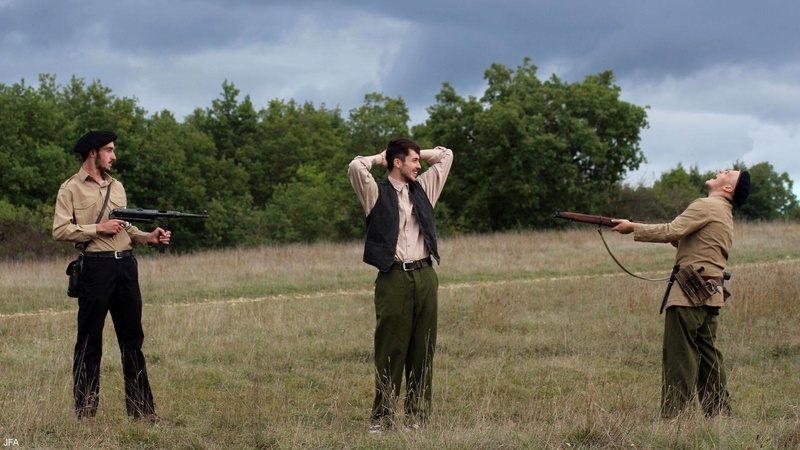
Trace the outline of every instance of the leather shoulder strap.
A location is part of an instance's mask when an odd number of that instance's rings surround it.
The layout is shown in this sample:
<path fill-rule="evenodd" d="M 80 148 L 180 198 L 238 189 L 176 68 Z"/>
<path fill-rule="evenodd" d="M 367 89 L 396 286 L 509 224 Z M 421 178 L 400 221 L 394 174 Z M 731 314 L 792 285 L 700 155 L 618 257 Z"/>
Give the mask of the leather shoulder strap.
<path fill-rule="evenodd" d="M 111 189 L 111 184 L 112 186 L 113 181 L 110 181 L 107 186 L 107 190 L 101 210 L 95 222 L 97 225 L 101 220 L 108 203 Z"/>
<path fill-rule="evenodd" d="M 106 209 L 109 200 L 111 188 L 113 181 L 109 181 L 107 186 L 107 190 L 101 210 L 94 224 L 98 224 L 101 220 Z M 81 250 L 83 253 L 91 241 L 88 241 L 82 246 Z"/>

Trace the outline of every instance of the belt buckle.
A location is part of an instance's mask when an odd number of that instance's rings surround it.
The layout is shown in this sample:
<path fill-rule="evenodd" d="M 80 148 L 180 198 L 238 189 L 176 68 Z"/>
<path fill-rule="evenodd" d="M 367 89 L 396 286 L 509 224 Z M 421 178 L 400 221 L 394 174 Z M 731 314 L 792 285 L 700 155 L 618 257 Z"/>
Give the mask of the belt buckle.
<path fill-rule="evenodd" d="M 118 260 L 123 259 L 123 252 L 121 251 L 114 251 L 114 259 Z"/>
<path fill-rule="evenodd" d="M 402 263 L 402 267 L 404 271 L 412 271 L 416 268 L 413 267 L 414 262 L 413 261 L 411 262 L 404 262 Z M 410 265 L 410 267 L 407 267 L 407 265 Z"/>

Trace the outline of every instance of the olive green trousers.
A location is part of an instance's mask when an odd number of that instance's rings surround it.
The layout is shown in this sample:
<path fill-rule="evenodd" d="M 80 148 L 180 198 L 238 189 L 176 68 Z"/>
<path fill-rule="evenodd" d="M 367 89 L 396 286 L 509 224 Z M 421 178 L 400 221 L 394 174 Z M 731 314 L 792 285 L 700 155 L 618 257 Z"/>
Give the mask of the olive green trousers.
<path fill-rule="evenodd" d="M 375 296 L 376 326 L 374 338 L 375 388 L 375 397 L 372 410 L 372 423 L 384 423 L 391 422 L 398 401 L 403 375 L 406 379 L 406 395 L 404 407 L 407 422 L 425 422 L 431 411 L 433 358 L 436 344 L 438 304 L 438 277 L 432 266 L 413 271 L 394 269 L 379 273 L 375 283 Z"/>
<path fill-rule="evenodd" d="M 683 412 L 693 400 L 696 392 L 704 413 L 707 417 L 730 413 L 726 377 L 722 354 L 715 346 L 719 308 L 671 306 L 666 312 L 663 347 L 662 384 L 662 403 L 661 414 L 663 418 L 673 418 Z"/>

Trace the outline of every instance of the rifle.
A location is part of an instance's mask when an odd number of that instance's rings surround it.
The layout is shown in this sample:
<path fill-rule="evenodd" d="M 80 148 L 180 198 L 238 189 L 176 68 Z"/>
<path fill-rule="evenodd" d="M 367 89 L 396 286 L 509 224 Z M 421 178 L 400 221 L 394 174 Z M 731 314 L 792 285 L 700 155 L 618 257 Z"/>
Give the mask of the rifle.
<path fill-rule="evenodd" d="M 134 209 L 118 208 L 111 211 L 109 215 L 109 219 L 116 219 L 128 222 L 157 222 L 159 227 L 167 231 L 169 218 L 180 218 L 203 219 L 208 218 L 209 214 L 206 210 L 201 214 L 193 214 L 176 211 L 153 210 L 138 208 Z M 159 243 L 159 253 L 164 253 L 165 248 L 164 244 Z"/>
<path fill-rule="evenodd" d="M 601 226 L 611 227 L 615 227 L 617 224 L 612 223 L 613 218 L 592 215 L 570 212 L 565 212 L 557 210 L 555 212 L 555 217 L 557 218 L 598 225 L 597 230 L 609 255 L 622 270 L 633 277 L 647 281 L 663 281 L 670 278 L 651 279 L 642 277 L 631 272 L 620 263 L 614 255 L 606 242 L 601 230 Z"/>
<path fill-rule="evenodd" d="M 601 226 L 612 227 L 612 228 L 617 225 L 612 222 L 613 218 L 591 215 L 571 212 L 565 212 L 557 210 L 555 213 L 555 217 L 557 218 L 575 221 L 577 222 L 593 224 Z"/>

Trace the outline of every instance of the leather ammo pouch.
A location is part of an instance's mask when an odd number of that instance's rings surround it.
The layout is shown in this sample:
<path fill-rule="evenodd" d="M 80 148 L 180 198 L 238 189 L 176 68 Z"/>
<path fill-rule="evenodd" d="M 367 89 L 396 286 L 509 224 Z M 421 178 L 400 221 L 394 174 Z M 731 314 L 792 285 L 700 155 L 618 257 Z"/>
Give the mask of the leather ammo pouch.
<path fill-rule="evenodd" d="M 705 268 L 702 267 L 698 270 L 691 264 L 680 269 L 676 275 L 676 280 L 683 291 L 692 303 L 696 306 L 702 306 L 713 295 L 720 292 L 716 282 L 712 281 L 705 281 L 699 273 Z"/>
<path fill-rule="evenodd" d="M 81 252 L 77 258 L 69 263 L 66 270 L 66 273 L 69 277 L 67 295 L 76 299 L 79 295 L 79 282 L 82 269 L 83 255 Z"/>

